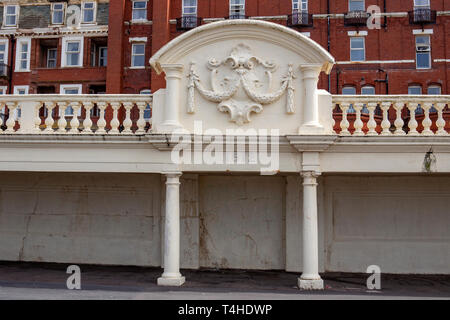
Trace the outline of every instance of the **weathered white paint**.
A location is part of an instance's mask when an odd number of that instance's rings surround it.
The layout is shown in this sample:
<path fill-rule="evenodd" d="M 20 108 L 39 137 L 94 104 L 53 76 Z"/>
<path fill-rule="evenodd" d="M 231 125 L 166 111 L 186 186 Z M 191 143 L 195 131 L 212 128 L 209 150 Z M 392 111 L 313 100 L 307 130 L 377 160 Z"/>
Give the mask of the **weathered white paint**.
<path fill-rule="evenodd" d="M 200 186 L 199 191 L 201 199 L 200 206 L 200 266 L 211 268 L 240 268 L 239 266 L 245 265 L 247 269 L 285 269 L 285 247 L 284 243 L 285 223 L 284 209 L 285 205 L 285 180 L 280 177 L 252 177 L 200 176 Z"/>
<path fill-rule="evenodd" d="M 152 266 L 161 266 L 160 248 L 160 220 L 160 181 L 158 175 L 144 174 L 99 174 L 67 173 L 12 173 L 2 172 L 0 191 L 0 260 L 17 261 L 36 261 L 70 263 Z"/>
<path fill-rule="evenodd" d="M 450 274 L 450 268 L 450 197 L 448 189 L 450 177 L 446 176 L 362 176 L 358 177 L 344 176 L 327 176 L 325 180 L 324 199 L 326 226 L 326 271 L 364 272 L 368 266 L 374 264 L 380 266 L 382 273 L 425 273 Z"/>

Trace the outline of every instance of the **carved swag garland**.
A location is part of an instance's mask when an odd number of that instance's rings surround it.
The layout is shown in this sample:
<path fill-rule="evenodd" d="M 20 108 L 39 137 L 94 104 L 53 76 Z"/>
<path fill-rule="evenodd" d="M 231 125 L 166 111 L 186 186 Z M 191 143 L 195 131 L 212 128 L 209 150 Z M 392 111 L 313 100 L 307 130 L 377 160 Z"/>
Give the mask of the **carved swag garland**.
<path fill-rule="evenodd" d="M 266 62 L 259 58 L 252 55 L 250 47 L 240 44 L 232 50 L 230 55 L 226 59 L 219 61 L 213 58 L 209 60 L 207 65 L 211 73 L 211 86 L 212 90 L 205 89 L 201 82 L 199 77 L 195 71 L 195 63 L 191 62 L 188 85 L 188 100 L 187 113 L 195 113 L 195 88 L 208 101 L 219 103 L 217 107 L 219 111 L 229 113 L 231 117 L 231 121 L 239 125 L 250 122 L 250 112 L 260 113 L 263 109 L 262 105 L 270 104 L 279 100 L 286 90 L 287 91 L 286 104 L 286 112 L 290 114 L 294 113 L 294 88 L 293 81 L 295 78 L 292 64 L 288 64 L 288 71 L 286 76 L 282 78 L 281 87 L 275 92 L 261 93 L 254 89 L 264 86 L 255 76 L 254 72 L 256 67 L 259 66 L 263 68 L 267 77 L 267 82 L 265 86 L 270 92 L 272 77 L 272 73 L 276 68 L 276 64 L 272 62 Z M 232 73 L 238 77 L 224 77 L 221 82 L 222 92 L 217 89 L 217 79 L 219 72 L 219 68 L 223 66 L 228 67 Z M 246 98 L 236 93 L 242 88 L 245 93 Z"/>

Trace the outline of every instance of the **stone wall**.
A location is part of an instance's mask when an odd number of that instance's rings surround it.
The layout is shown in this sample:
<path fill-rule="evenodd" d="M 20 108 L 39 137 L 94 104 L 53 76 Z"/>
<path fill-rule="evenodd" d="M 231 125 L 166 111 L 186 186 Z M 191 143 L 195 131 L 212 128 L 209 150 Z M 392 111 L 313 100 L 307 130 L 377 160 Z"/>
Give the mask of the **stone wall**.
<path fill-rule="evenodd" d="M 118 265 L 161 266 L 161 259 L 164 219 L 164 177 L 156 174 L 14 173 L 13 173 L 2 172 L 0 187 L 0 261 L 32 261 Z M 320 271 L 365 272 L 368 265 L 380 265 L 382 273 L 423 273 L 450 274 L 450 206 L 450 176 L 364 176 L 324 175 L 319 180 L 319 253 Z M 275 269 L 301 273 L 302 268 L 302 182 L 300 176 L 243 176 L 183 174 L 181 181 L 181 267 L 191 269 L 203 268 L 234 269 Z"/>

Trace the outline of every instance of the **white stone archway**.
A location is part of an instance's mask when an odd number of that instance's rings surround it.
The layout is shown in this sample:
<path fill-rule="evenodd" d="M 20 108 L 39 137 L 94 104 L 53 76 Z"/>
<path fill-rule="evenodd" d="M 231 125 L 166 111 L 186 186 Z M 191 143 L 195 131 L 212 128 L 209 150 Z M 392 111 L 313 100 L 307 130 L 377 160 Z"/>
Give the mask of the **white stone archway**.
<path fill-rule="evenodd" d="M 178 37 L 159 50 L 150 60 L 150 64 L 158 74 L 165 73 L 167 87 L 154 93 L 152 134 L 188 133 L 201 134 L 195 131 L 195 124 L 201 122 L 204 131 L 225 132 L 230 129 L 278 130 L 279 136 L 318 135 L 333 135 L 332 103 L 330 94 L 317 88 L 320 72 L 329 74 L 334 64 L 334 58 L 317 43 L 295 31 L 277 24 L 253 20 L 227 20 L 198 27 Z M 320 170 L 318 150 L 304 153 L 300 171 L 303 177 L 303 273 L 299 281 L 299 287 L 307 289 L 323 289 L 323 283 L 318 272 L 317 181 Z M 180 285 L 185 282 L 179 271 L 180 247 L 179 207 L 177 203 L 165 204 L 164 275 L 157 280 L 159 285 Z M 167 201 L 179 202 L 179 176 L 169 172 L 167 176 Z M 162 149 L 170 150 L 170 143 Z M 182 166 L 176 170 L 183 172 Z M 221 170 L 212 168 L 216 173 Z"/>

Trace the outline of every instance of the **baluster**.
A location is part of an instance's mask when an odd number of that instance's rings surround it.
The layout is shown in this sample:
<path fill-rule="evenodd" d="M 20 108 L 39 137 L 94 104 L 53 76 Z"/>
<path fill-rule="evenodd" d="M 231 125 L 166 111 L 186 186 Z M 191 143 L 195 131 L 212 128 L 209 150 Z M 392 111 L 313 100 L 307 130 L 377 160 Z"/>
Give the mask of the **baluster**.
<path fill-rule="evenodd" d="M 389 109 L 392 104 L 392 102 L 382 102 L 381 105 L 381 107 L 383 115 L 383 119 L 381 124 L 382 130 L 381 135 L 385 136 L 387 135 L 391 135 L 390 128 L 391 124 L 388 118 L 389 114 Z"/>
<path fill-rule="evenodd" d="M 430 128 L 431 128 L 432 122 L 429 115 L 430 110 L 432 106 L 432 103 L 424 103 L 423 102 L 422 107 L 424 111 L 424 119 L 422 122 L 423 128 L 422 135 L 427 136 L 429 136 L 434 135 L 434 134 Z"/>
<path fill-rule="evenodd" d="M 396 128 L 394 135 L 406 135 L 406 134 L 403 129 L 404 122 L 402 118 L 402 114 L 401 113 L 403 108 L 405 104 L 402 102 L 398 102 L 394 104 L 394 108 L 396 111 L 396 119 L 394 123 L 394 124 Z"/>
<path fill-rule="evenodd" d="M 83 127 L 82 134 L 91 134 L 93 133 L 91 128 L 93 123 L 91 119 L 91 111 L 93 107 L 93 102 L 89 101 L 87 102 L 83 102 L 83 105 L 85 110 L 86 116 L 83 122 Z"/>
<path fill-rule="evenodd" d="M 9 112 L 9 116 L 7 121 L 6 122 L 7 129 L 6 129 L 5 133 L 14 133 L 15 120 L 14 113 L 18 105 L 17 106 L 17 102 L 6 102 L 6 106 L 8 107 Z"/>
<path fill-rule="evenodd" d="M 369 120 L 367 124 L 368 130 L 367 135 L 370 136 L 375 136 L 379 134 L 376 132 L 376 128 L 377 124 L 374 118 L 376 108 L 378 104 L 376 103 L 368 103 L 367 108 L 369 111 Z"/>
<path fill-rule="evenodd" d="M 448 134 L 445 129 L 446 122 L 443 118 L 443 109 L 444 109 L 446 104 L 444 103 L 437 103 L 435 106 L 435 107 L 438 112 L 438 120 L 436 121 L 436 125 L 438 129 L 436 133 L 436 135 L 443 136 L 449 135 Z"/>
<path fill-rule="evenodd" d="M 110 104 L 113 110 L 113 118 L 110 123 L 111 127 L 111 130 L 107 133 L 112 134 L 118 134 L 120 133 L 118 128 L 120 124 L 119 120 L 118 119 L 118 111 L 121 105 L 120 102 L 111 102 Z"/>
<path fill-rule="evenodd" d="M 39 116 L 39 111 L 43 105 L 43 102 L 37 102 L 35 105 L 35 117 L 34 124 L 33 133 L 38 134 L 42 133 L 42 131 L 40 128 L 41 123 L 41 119 Z"/>
<path fill-rule="evenodd" d="M 72 102 L 71 105 L 73 112 L 72 118 L 70 122 L 70 127 L 71 127 L 68 133 L 71 134 L 78 134 L 79 132 L 78 127 L 79 129 L 80 122 L 78 118 L 78 111 L 81 107 L 81 104 L 78 102 Z"/>
<path fill-rule="evenodd" d="M 98 129 L 96 130 L 95 134 L 105 134 L 107 133 L 105 129 L 106 125 L 105 114 L 105 110 L 107 107 L 107 103 L 105 102 L 98 102 L 97 105 L 100 111 L 100 115 L 98 121 L 97 120 L 97 125 Z"/>
<path fill-rule="evenodd" d="M 348 130 L 350 124 L 349 123 L 347 119 L 347 112 L 350 106 L 350 103 L 340 103 L 339 105 L 342 111 L 342 120 L 340 125 L 341 129 L 340 135 L 345 136 L 351 135 L 350 134 L 350 132 Z"/>
<path fill-rule="evenodd" d="M 413 102 L 409 102 L 407 105 L 407 107 L 410 112 L 410 120 L 408 124 L 409 130 L 408 136 L 418 136 L 419 134 L 417 130 L 418 124 L 415 117 L 415 113 L 418 106 L 418 103 Z"/>
<path fill-rule="evenodd" d="M 6 104 L 3 102 L 1 102 L 0 105 L 0 111 L 4 109 L 2 108 L 5 108 L 5 114 L 6 112 Z M 0 119 L 0 127 L 3 125 L 3 120 L 1 116 Z M 1 134 L 5 133 L 4 132 L 3 129 L 0 128 L 0 133 Z"/>
<path fill-rule="evenodd" d="M 131 134 L 133 133 L 131 129 L 132 124 L 131 115 L 131 110 L 133 107 L 135 105 L 131 102 L 124 102 L 123 104 L 126 111 L 126 115 L 125 119 L 123 123 L 124 129 L 122 132 L 122 134 Z"/>
<path fill-rule="evenodd" d="M 139 110 L 139 118 L 137 122 L 137 126 L 138 128 L 135 134 L 145 134 L 145 128 L 146 122 L 144 118 L 144 114 L 147 104 L 148 103 L 142 102 L 138 102 L 136 103 Z"/>
<path fill-rule="evenodd" d="M 354 126 L 355 130 L 353 134 L 355 136 L 363 136 L 364 134 L 364 132 L 362 130 L 364 124 L 362 120 L 361 119 L 361 112 L 364 105 L 363 103 L 354 103 L 354 108 L 356 112 L 356 119 L 354 123 Z"/>
<path fill-rule="evenodd" d="M 56 106 L 56 103 L 54 102 L 46 102 L 44 108 L 46 108 L 47 112 L 47 118 L 45 119 L 45 123 L 46 127 L 43 133 L 46 134 L 52 134 L 56 131 L 53 130 L 54 121 L 53 116 L 53 111 Z"/>
<path fill-rule="evenodd" d="M 65 134 L 66 132 L 67 120 L 66 122 L 65 113 L 69 103 L 66 102 L 58 102 L 59 112 L 59 119 L 57 125 L 58 123 L 58 128 L 56 132 L 59 134 Z"/>

